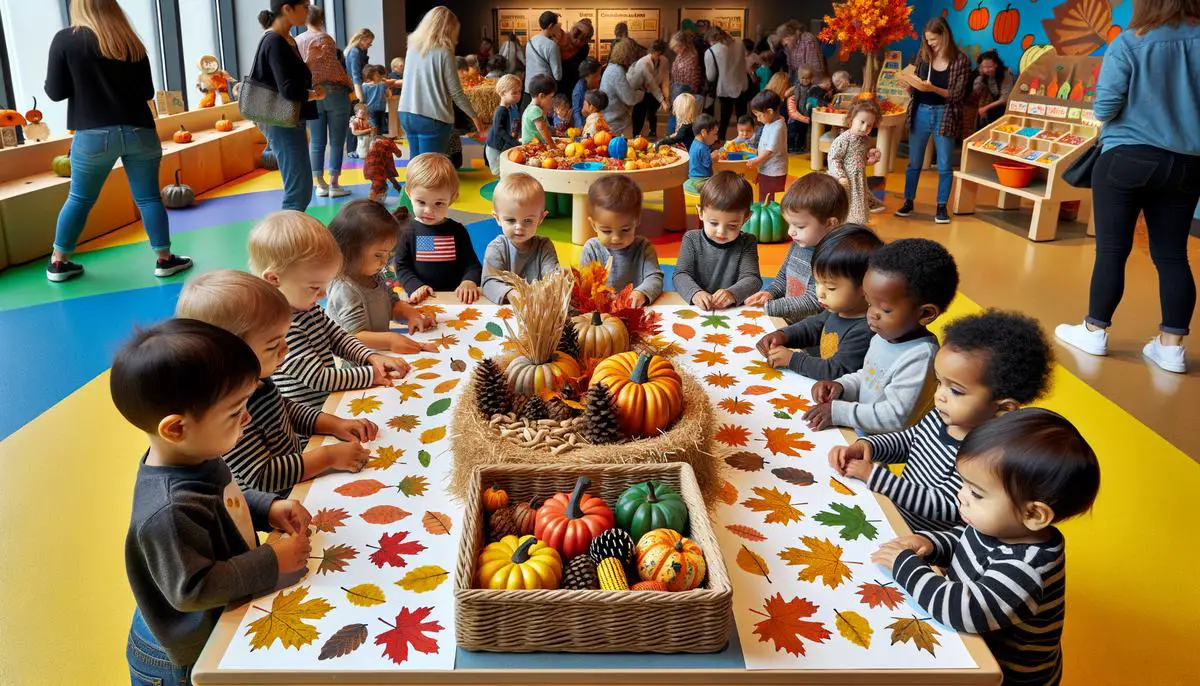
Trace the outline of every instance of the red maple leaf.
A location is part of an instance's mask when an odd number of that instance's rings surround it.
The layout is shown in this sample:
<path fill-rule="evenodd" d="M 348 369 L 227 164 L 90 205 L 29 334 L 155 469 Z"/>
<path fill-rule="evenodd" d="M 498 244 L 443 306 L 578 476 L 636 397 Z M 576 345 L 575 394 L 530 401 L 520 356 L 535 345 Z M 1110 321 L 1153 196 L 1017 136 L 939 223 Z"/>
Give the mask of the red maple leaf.
<path fill-rule="evenodd" d="M 410 532 L 401 532 L 394 534 L 383 534 L 379 540 L 379 546 L 367 546 L 377 548 L 375 552 L 371 554 L 370 559 L 377 567 L 381 568 L 386 564 L 393 567 L 403 567 L 408 564 L 402 555 L 414 555 L 426 549 L 424 545 L 416 541 L 404 542 Z"/>
<path fill-rule="evenodd" d="M 859 586 L 857 593 L 869 607 L 874 608 L 882 605 L 890 609 L 894 609 L 902 603 L 904 599 L 900 591 L 895 587 L 886 583 L 864 583 Z"/>
<path fill-rule="evenodd" d="M 383 654 L 397 664 L 401 664 L 408 660 L 410 643 L 414 650 L 427 654 L 437 654 L 438 644 L 435 638 L 425 636 L 426 632 L 440 632 L 444 628 L 436 621 L 424 622 L 433 608 L 427 607 L 410 611 L 404 607 L 396 617 L 394 625 L 382 620 L 392 628 L 376 636 L 375 645 L 385 645 Z"/>
<path fill-rule="evenodd" d="M 750 434 L 749 430 L 742 426 L 729 424 L 722 424 L 714 435 L 715 439 L 724 444 L 733 447 L 738 447 L 747 445 Z"/>
<path fill-rule="evenodd" d="M 807 621 L 801 618 L 811 617 L 819 607 L 805 599 L 795 597 L 790 601 L 784 601 L 781 594 L 777 594 L 766 599 L 764 605 L 765 613 L 754 610 L 750 611 L 767 618 L 755 624 L 754 633 L 759 636 L 759 642 L 774 641 L 776 650 L 782 650 L 797 656 L 806 655 L 805 646 L 801 638 L 820 643 L 832 635 L 820 622 Z"/>

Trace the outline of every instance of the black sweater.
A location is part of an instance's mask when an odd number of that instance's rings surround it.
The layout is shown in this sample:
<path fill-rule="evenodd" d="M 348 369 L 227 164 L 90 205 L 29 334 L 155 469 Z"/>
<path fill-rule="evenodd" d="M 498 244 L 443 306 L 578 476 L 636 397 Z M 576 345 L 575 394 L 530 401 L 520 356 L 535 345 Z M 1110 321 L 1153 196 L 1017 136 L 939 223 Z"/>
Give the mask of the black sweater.
<path fill-rule="evenodd" d="M 155 123 L 147 102 L 155 97 L 155 91 L 148 57 L 134 62 L 106 58 L 101 55 L 97 38 L 91 30 L 67 28 L 55 34 L 50 47 L 44 90 L 52 101 L 68 100 L 67 127 L 75 131 L 118 125 L 153 128 Z"/>
<path fill-rule="evenodd" d="M 482 266 L 476 254 L 466 227 L 457 221 L 448 218 L 437 226 L 428 226 L 416 220 L 410 220 L 407 230 L 402 232 L 397 243 L 395 260 L 397 277 L 407 293 L 412 293 L 424 285 L 429 285 L 436 291 L 455 291 L 462 281 L 471 281 L 478 285 L 481 281 Z"/>
<path fill-rule="evenodd" d="M 251 73 L 251 78 L 269 87 L 273 87 L 286 99 L 301 103 L 300 118 L 304 120 L 317 118 L 317 108 L 315 102 L 309 100 L 309 90 L 313 87 L 311 71 L 303 60 L 295 45 L 274 31 L 266 31 L 260 41 Z"/>

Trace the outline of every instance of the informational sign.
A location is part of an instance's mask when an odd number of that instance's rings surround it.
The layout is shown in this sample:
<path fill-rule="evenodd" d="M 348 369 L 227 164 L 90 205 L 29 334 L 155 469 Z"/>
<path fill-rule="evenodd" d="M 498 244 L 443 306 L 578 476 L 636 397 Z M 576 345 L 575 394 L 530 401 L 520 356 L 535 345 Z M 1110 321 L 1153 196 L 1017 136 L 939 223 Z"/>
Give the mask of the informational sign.
<path fill-rule="evenodd" d="M 748 22 L 748 10 L 736 8 L 685 8 L 680 11 L 680 26 L 683 26 L 685 21 L 690 21 L 693 25 L 698 21 L 707 20 L 711 25 L 722 29 L 735 39 L 740 40 L 744 38 Z"/>
<path fill-rule="evenodd" d="M 519 43 L 522 47 L 528 41 L 531 26 L 536 30 L 537 25 L 535 16 L 532 25 L 530 21 L 530 9 L 514 9 L 502 8 L 496 10 L 497 36 L 499 41 L 506 40 L 505 36 L 510 33 L 515 33 Z"/>
<path fill-rule="evenodd" d="M 506 40 L 505 36 L 510 32 L 516 33 L 519 44 L 523 47 L 532 36 L 540 32 L 539 18 L 543 12 L 552 11 L 560 15 L 559 22 L 564 32 L 569 32 L 578 21 L 588 17 L 595 28 L 597 24 L 597 9 L 566 9 L 559 7 L 538 7 L 536 8 L 503 8 L 495 10 L 497 36 L 500 41 Z M 590 48 L 589 55 L 595 57 L 598 49 L 598 31 L 594 31 Z"/>
<path fill-rule="evenodd" d="M 597 9 L 596 14 L 597 37 L 599 41 L 599 54 L 601 58 L 606 58 L 611 47 L 616 25 L 623 22 L 628 26 L 629 37 L 644 47 L 649 47 L 650 43 L 662 37 L 661 13 L 659 9 L 637 9 Z"/>
<path fill-rule="evenodd" d="M 876 88 L 877 94 L 899 105 L 907 107 L 910 97 L 907 87 L 896 78 L 902 69 L 902 56 L 900 51 L 889 51 L 885 53 Z"/>

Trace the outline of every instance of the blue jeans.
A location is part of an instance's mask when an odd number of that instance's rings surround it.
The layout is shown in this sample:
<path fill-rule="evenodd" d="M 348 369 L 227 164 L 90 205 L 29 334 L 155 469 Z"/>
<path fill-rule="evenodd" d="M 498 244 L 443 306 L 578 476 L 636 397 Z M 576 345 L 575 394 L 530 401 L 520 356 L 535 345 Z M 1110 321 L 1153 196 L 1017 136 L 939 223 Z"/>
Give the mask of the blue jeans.
<path fill-rule="evenodd" d="M 925 152 L 930 136 L 933 137 L 936 154 L 936 161 L 938 172 L 937 204 L 942 205 L 948 203 L 953 181 L 952 164 L 951 158 L 955 144 L 955 139 L 937 134 L 945 113 L 945 106 L 934 106 L 921 104 L 915 112 L 913 126 L 909 133 L 909 159 L 906 171 L 905 200 L 914 200 L 918 186 Z"/>
<path fill-rule="evenodd" d="M 304 126 L 290 127 L 268 126 L 267 136 L 271 149 L 275 152 L 283 182 L 284 196 L 281 208 L 285 210 L 305 211 L 311 201 L 313 190 L 312 167 L 310 163 L 306 130 Z"/>
<path fill-rule="evenodd" d="M 322 173 L 325 166 L 325 153 L 328 145 L 329 157 L 328 169 L 331 176 L 336 177 L 341 173 L 350 116 L 349 92 L 347 88 L 333 84 L 325 83 L 326 98 L 316 101 L 318 118 L 307 122 L 310 163 L 313 173 Z"/>
<path fill-rule="evenodd" d="M 155 128 L 112 126 L 76 131 L 70 152 L 72 172 L 68 197 L 58 217 L 54 245 L 55 250 L 68 254 L 74 252 L 89 215 L 117 159 L 122 160 L 133 198 L 139 210 L 152 248 L 157 251 L 170 250 L 169 221 L 160 196 L 159 177 L 162 149 Z"/>
<path fill-rule="evenodd" d="M 451 124 L 410 112 L 399 112 L 400 124 L 408 138 L 410 149 L 410 160 L 420 154 L 431 152 L 443 154 L 447 153 L 452 128 Z"/>
<path fill-rule="evenodd" d="M 150 631 L 139 611 L 135 610 L 127 642 L 127 658 L 132 686 L 190 686 L 191 666 L 180 666 L 173 664 L 158 641 Z"/>

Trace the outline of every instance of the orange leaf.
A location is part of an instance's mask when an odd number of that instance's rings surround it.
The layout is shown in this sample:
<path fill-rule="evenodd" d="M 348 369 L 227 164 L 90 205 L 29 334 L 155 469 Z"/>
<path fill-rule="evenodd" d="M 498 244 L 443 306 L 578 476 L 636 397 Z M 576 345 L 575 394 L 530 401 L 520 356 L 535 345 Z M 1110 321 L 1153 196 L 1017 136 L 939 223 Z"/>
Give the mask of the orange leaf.
<path fill-rule="evenodd" d="M 765 312 L 759 309 L 744 309 L 740 314 L 742 318 L 751 319 L 755 319 L 764 316 Z"/>
<path fill-rule="evenodd" d="M 736 327 L 739 332 L 747 336 L 755 336 L 760 335 L 766 331 L 759 325 L 752 323 L 743 323 Z"/>
<path fill-rule="evenodd" d="M 458 314 L 458 319 L 467 322 L 474 321 L 480 317 L 480 311 L 473 307 L 466 307 Z"/>
<path fill-rule="evenodd" d="M 778 410 L 782 410 L 791 414 L 796 414 L 811 408 L 811 402 L 797 395 L 785 393 L 778 397 L 770 400 L 769 403 Z"/>
<path fill-rule="evenodd" d="M 733 447 L 746 446 L 750 436 L 749 430 L 741 426 L 729 424 L 725 424 L 720 426 L 714 436 L 715 439 L 724 444 Z"/>
<path fill-rule="evenodd" d="M 754 350 L 754 348 L 750 346 L 746 346 L 737 346 L 732 349 L 732 352 L 736 354 L 743 354 L 748 353 Z"/>
<path fill-rule="evenodd" d="M 729 334 L 719 333 L 709 333 L 704 336 L 703 342 L 719 346 L 724 345 L 728 345 L 731 341 Z"/>
<path fill-rule="evenodd" d="M 497 311 L 496 315 L 499 319 L 504 320 L 510 319 L 514 314 L 512 310 L 507 307 L 503 307 Z"/>
<path fill-rule="evenodd" d="M 433 343 L 441 349 L 448 349 L 458 344 L 459 340 L 456 335 L 447 333 L 438 338 L 431 341 Z"/>
<path fill-rule="evenodd" d="M 389 524 L 410 516 L 411 513 L 395 506 L 389 505 L 380 505 L 372 507 L 361 513 L 360 517 L 369 524 Z"/>
<path fill-rule="evenodd" d="M 495 336 L 490 332 L 486 330 L 482 330 L 477 332 L 473 340 L 480 342 L 484 342 L 492 340 Z"/>
<path fill-rule="evenodd" d="M 798 576 L 798 580 L 815 582 L 819 578 L 827 587 L 834 588 L 853 577 L 849 568 L 841 558 L 844 548 L 826 539 L 821 539 L 811 536 L 802 536 L 800 540 L 807 548 L 785 548 L 778 556 L 789 564 L 803 567 Z"/>
<path fill-rule="evenodd" d="M 685 340 L 690 340 L 694 337 L 696 333 L 694 328 L 685 324 L 677 323 L 673 325 L 672 330 L 676 335 Z"/>
<path fill-rule="evenodd" d="M 833 477 L 831 477 L 829 484 L 834 491 L 840 494 L 852 496 L 855 495 L 855 491 L 850 488 L 844 483 Z"/>
<path fill-rule="evenodd" d="M 728 360 L 723 352 L 702 350 L 693 355 L 693 361 L 697 364 L 706 363 L 708 367 L 727 364 Z"/>
<path fill-rule="evenodd" d="M 757 530 L 751 527 L 738 524 L 731 524 L 726 526 L 727 529 L 736 535 L 744 539 L 757 542 L 766 540 L 766 537 Z"/>
<path fill-rule="evenodd" d="M 752 489 L 757 497 L 748 499 L 740 503 L 745 507 L 756 512 L 768 512 L 763 523 L 780 523 L 785 524 L 795 521 L 800 521 L 805 514 L 795 506 L 806 503 L 793 503 L 790 494 L 774 488 L 756 487 Z"/>
<path fill-rule="evenodd" d="M 470 322 L 460 319 L 453 319 L 445 322 L 446 326 L 455 330 L 460 331 L 471 326 Z"/>
<path fill-rule="evenodd" d="M 339 508 L 331 509 L 327 508 L 323 508 L 313 515 L 310 524 L 315 529 L 327 533 L 333 533 L 342 525 L 349 514 L 345 509 Z"/>
<path fill-rule="evenodd" d="M 715 387 L 722 388 L 728 388 L 734 385 L 736 381 L 734 377 L 723 372 L 714 373 L 708 374 L 705 378 L 706 383 Z"/>
<path fill-rule="evenodd" d="M 422 519 L 422 524 L 428 533 L 436 535 L 449 535 L 452 527 L 451 518 L 443 513 L 431 511 L 427 511 Z"/>
<path fill-rule="evenodd" d="M 1042 20 L 1049 42 L 1059 55 L 1089 55 L 1096 49 L 1105 45 L 1109 30 L 1112 25 L 1112 6 L 1108 0 L 1068 0 L 1053 8 L 1053 17 Z M 1047 92 L 1047 97 L 1053 97 Z"/>
<path fill-rule="evenodd" d="M 737 489 L 729 481 L 722 479 L 718 491 L 717 496 L 718 500 L 730 506 L 734 505 L 739 497 Z"/>
<path fill-rule="evenodd" d="M 885 628 L 892 630 L 891 641 L 893 645 L 899 642 L 907 643 L 911 641 L 919 650 L 925 650 L 935 656 L 934 648 L 940 644 L 935 637 L 941 634 L 929 623 L 914 616 L 910 618 L 892 618 L 897 620 Z"/>
<path fill-rule="evenodd" d="M 808 441 L 803 440 L 805 434 L 797 432 L 795 433 L 789 432 L 786 427 L 779 428 L 766 428 L 762 430 L 767 443 L 766 448 L 775 454 L 782 454 L 794 457 L 802 457 L 797 451 L 802 450 L 806 451 L 814 449 L 814 444 Z"/>
<path fill-rule="evenodd" d="M 434 393 L 445 393 L 451 390 L 459 383 L 460 379 L 455 377 L 454 379 L 450 379 L 439 384 L 434 389 Z"/>
<path fill-rule="evenodd" d="M 417 370 L 423 370 L 435 366 L 438 362 L 438 360 L 434 358 L 420 358 L 410 362 L 410 367 Z"/>
<path fill-rule="evenodd" d="M 895 587 L 887 583 L 862 583 L 857 592 L 861 597 L 863 602 L 872 608 L 885 606 L 889 609 L 894 609 L 904 601 L 902 593 Z"/>
<path fill-rule="evenodd" d="M 753 409 L 753 404 L 747 401 L 742 401 L 736 398 L 728 398 L 721 400 L 718 404 L 719 408 L 731 414 L 738 415 L 746 415 L 751 413 Z"/>
<path fill-rule="evenodd" d="M 776 388 L 762 385 L 753 385 L 746 388 L 743 393 L 747 395 L 764 395 L 772 393 L 776 391 Z M 773 405 L 775 401 L 771 400 Z"/>
<path fill-rule="evenodd" d="M 755 624 L 754 634 L 759 636 L 759 642 L 773 641 L 776 651 L 782 650 L 797 656 L 806 655 L 805 644 L 801 639 L 821 643 L 832 635 L 821 622 L 808 621 L 803 618 L 812 617 L 819 607 L 805 599 L 794 597 L 789 601 L 784 601 L 780 593 L 764 600 L 764 612 L 750 611 L 767 618 Z"/>
<path fill-rule="evenodd" d="M 348 497 L 363 497 L 375 494 L 382 489 L 387 487 L 386 484 L 374 479 L 362 479 L 350 482 L 336 488 L 335 492 Z"/>
<path fill-rule="evenodd" d="M 422 380 L 430 380 L 440 378 L 441 374 L 437 372 L 422 372 L 415 375 L 414 378 Z"/>

